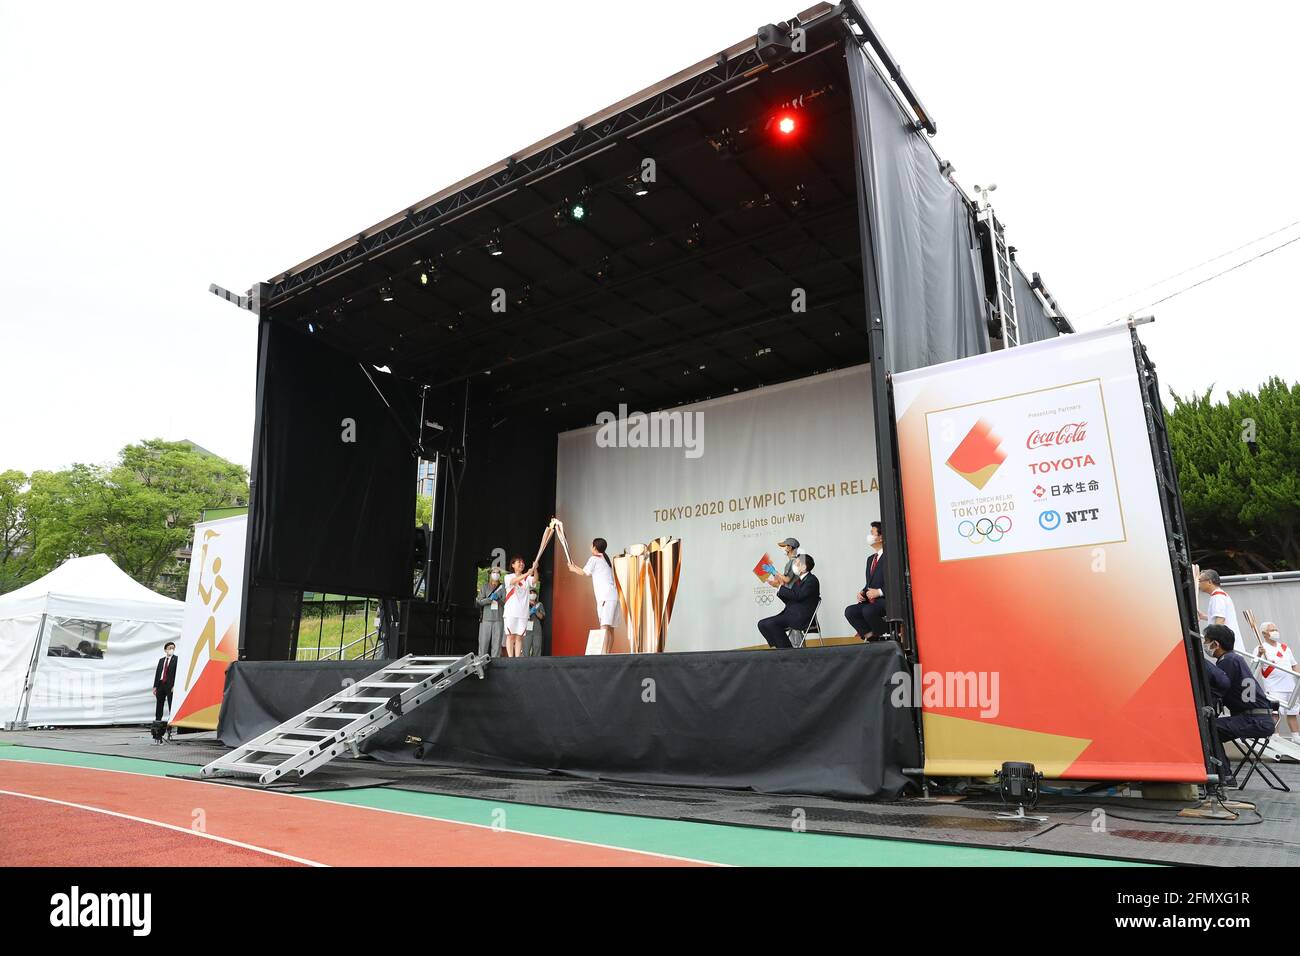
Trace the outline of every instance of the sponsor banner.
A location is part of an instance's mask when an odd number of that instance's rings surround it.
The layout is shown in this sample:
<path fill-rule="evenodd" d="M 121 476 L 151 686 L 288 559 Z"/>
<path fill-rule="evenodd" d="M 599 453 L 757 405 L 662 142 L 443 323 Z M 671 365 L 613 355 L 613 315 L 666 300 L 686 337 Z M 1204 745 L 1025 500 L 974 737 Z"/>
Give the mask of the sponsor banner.
<path fill-rule="evenodd" d="M 819 619 L 830 638 L 851 634 L 842 612 L 863 585 L 869 523 L 880 516 L 869 367 L 861 366 L 648 415 L 625 406 L 613 406 L 594 426 L 561 434 L 558 440 L 556 513 L 563 521 L 575 564 L 585 564 L 593 537 L 606 538 L 611 559 L 631 545 L 670 535 L 682 539 L 680 580 L 665 645 L 667 651 L 725 650 L 762 644 L 756 621 L 782 608 L 764 565 L 783 572 L 787 559 L 777 543 L 792 536 L 814 557 L 823 600 Z M 563 570 L 563 555 L 558 552 L 553 597 L 553 647 L 556 654 L 583 654 L 590 630 L 598 625 L 592 581 Z M 614 651 L 627 651 L 626 628 L 619 615 Z"/>
<path fill-rule="evenodd" d="M 216 730 L 228 664 L 238 658 L 238 634 L 246 536 L 247 515 L 232 517 L 196 524 L 181 634 L 176 653 L 178 665 L 174 694 L 172 725 Z"/>
<path fill-rule="evenodd" d="M 1175 589 L 1130 331 L 1122 328 L 1063 337 L 892 376 L 918 651 L 923 670 L 997 688 L 997 702 L 938 695 L 923 703 L 927 774 L 988 775 L 1005 761 L 1029 761 L 1054 778 L 1204 781 L 1205 771 Z"/>

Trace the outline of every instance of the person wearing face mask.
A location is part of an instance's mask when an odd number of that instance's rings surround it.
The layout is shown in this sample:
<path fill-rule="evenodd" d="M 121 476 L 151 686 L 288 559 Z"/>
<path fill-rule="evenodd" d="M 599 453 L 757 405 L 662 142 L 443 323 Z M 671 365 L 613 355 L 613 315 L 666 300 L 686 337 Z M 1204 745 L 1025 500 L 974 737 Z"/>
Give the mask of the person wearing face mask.
<path fill-rule="evenodd" d="M 873 521 L 870 526 L 869 541 L 872 552 L 867 561 L 864 588 L 857 594 L 857 602 L 845 608 L 845 617 L 857 636 L 869 642 L 885 635 L 885 602 L 884 597 L 885 571 L 883 559 L 883 528 L 881 522 Z"/>
<path fill-rule="evenodd" d="M 1295 687 L 1296 677 L 1285 671 L 1296 671 L 1297 664 L 1293 653 L 1286 643 L 1281 642 L 1277 625 L 1272 622 L 1264 622 L 1259 629 L 1263 642 L 1256 652 L 1257 657 L 1267 663 L 1258 673 L 1268 697 L 1279 704 L 1280 715 L 1285 715 L 1291 743 L 1300 744 L 1300 702 L 1294 707 L 1287 706 Z M 1282 734 L 1282 727 L 1279 721 L 1278 732 Z"/>
<path fill-rule="evenodd" d="M 792 648 L 787 632 L 792 629 L 803 630 L 807 628 L 817 607 L 820 596 L 819 581 L 812 573 L 815 562 L 811 555 L 804 554 L 795 557 L 793 564 L 794 580 L 778 589 L 777 596 L 785 606 L 778 614 L 763 619 L 758 622 L 758 629 L 769 646 L 775 648 Z"/>
<path fill-rule="evenodd" d="M 169 641 L 164 646 L 164 656 L 157 662 L 152 691 L 156 699 L 155 712 L 155 721 L 161 721 L 165 702 L 170 715 L 176 672 L 175 643 Z"/>
<path fill-rule="evenodd" d="M 529 590 L 529 617 L 524 640 L 524 656 L 532 657 L 541 656 L 544 648 L 544 622 L 547 616 L 545 608 L 540 598 L 540 582 L 535 581 Z"/>
<path fill-rule="evenodd" d="M 496 568 L 492 568 L 486 581 L 480 585 L 476 601 L 480 614 L 478 642 L 478 654 L 500 657 L 504 630 L 503 613 L 502 609 L 505 595 L 505 587 L 500 570 Z"/>
<path fill-rule="evenodd" d="M 1231 628 L 1220 624 L 1209 624 L 1202 633 L 1204 650 L 1214 663 L 1206 669 L 1215 704 L 1228 712 L 1228 716 L 1215 716 L 1218 742 L 1215 754 L 1227 786 L 1236 786 L 1231 767 L 1223 751 L 1222 743 L 1231 740 L 1267 738 L 1272 736 L 1275 728 L 1273 714 L 1275 708 L 1244 658 L 1235 652 L 1235 635 Z"/>

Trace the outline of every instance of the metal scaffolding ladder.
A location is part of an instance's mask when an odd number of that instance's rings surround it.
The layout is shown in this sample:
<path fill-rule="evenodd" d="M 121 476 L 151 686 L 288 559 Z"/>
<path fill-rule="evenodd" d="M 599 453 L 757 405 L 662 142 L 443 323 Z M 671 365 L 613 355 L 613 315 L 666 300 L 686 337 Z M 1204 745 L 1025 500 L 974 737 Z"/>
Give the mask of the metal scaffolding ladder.
<path fill-rule="evenodd" d="M 408 655 L 392 663 L 201 768 L 202 777 L 233 776 L 254 776 L 262 785 L 302 778 L 345 752 L 360 757 L 360 743 L 375 732 L 431 700 L 472 674 L 482 679 L 489 657 L 469 654 L 459 658 Z"/>
<path fill-rule="evenodd" d="M 996 287 L 995 305 L 1003 333 L 1004 347 L 1013 347 L 1020 344 L 1012 272 L 1013 267 L 1010 252 L 1007 245 L 1003 226 L 991 207 L 986 207 L 985 212 L 993 242 L 993 256 L 996 275 Z"/>

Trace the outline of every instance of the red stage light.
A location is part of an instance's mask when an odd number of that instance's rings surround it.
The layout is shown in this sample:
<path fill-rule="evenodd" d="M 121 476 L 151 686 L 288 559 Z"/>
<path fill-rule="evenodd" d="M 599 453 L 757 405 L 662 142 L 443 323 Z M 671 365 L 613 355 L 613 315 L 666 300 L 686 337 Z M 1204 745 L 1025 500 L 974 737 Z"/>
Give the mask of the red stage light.
<path fill-rule="evenodd" d="M 777 130 L 782 136 L 789 137 L 793 135 L 797 128 L 797 123 L 795 119 L 792 115 L 786 114 L 779 117 L 777 123 Z"/>

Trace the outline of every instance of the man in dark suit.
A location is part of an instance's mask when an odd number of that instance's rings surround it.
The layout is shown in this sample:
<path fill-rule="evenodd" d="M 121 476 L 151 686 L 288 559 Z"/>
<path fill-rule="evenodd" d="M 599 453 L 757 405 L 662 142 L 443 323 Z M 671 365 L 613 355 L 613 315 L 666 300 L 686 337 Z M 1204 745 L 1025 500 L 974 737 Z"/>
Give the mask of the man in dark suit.
<path fill-rule="evenodd" d="M 778 614 L 760 620 L 757 626 L 768 645 L 775 648 L 792 648 L 786 631 L 790 629 L 806 629 L 817 607 L 820 595 L 818 579 L 811 572 L 816 563 L 810 554 L 795 556 L 793 570 L 796 578 L 777 591 L 777 596 L 785 606 Z"/>
<path fill-rule="evenodd" d="M 159 660 L 156 666 L 153 687 L 153 693 L 156 698 L 155 720 L 161 720 L 163 715 L 164 699 L 170 712 L 177 667 L 174 655 L 175 643 L 168 641 L 164 647 L 164 657 Z"/>
<path fill-rule="evenodd" d="M 880 521 L 872 521 L 869 539 L 872 553 L 867 560 L 865 587 L 858 593 L 857 602 L 845 608 L 845 617 L 857 636 L 868 641 L 885 636 L 885 607 L 884 594 L 885 572 L 883 558 L 883 528 Z"/>
<path fill-rule="evenodd" d="M 1227 786 L 1236 787 L 1231 765 L 1221 744 L 1229 740 L 1268 738 L 1274 734 L 1273 707 L 1262 685 L 1254 675 L 1245 659 L 1235 652 L 1235 633 L 1226 625 L 1210 624 L 1204 629 L 1203 645 L 1207 654 L 1214 659 L 1214 666 L 1208 666 L 1206 670 L 1215 704 L 1229 712 L 1229 716 L 1217 716 L 1215 720 L 1218 740 L 1214 755 L 1219 762 L 1219 772 Z"/>

